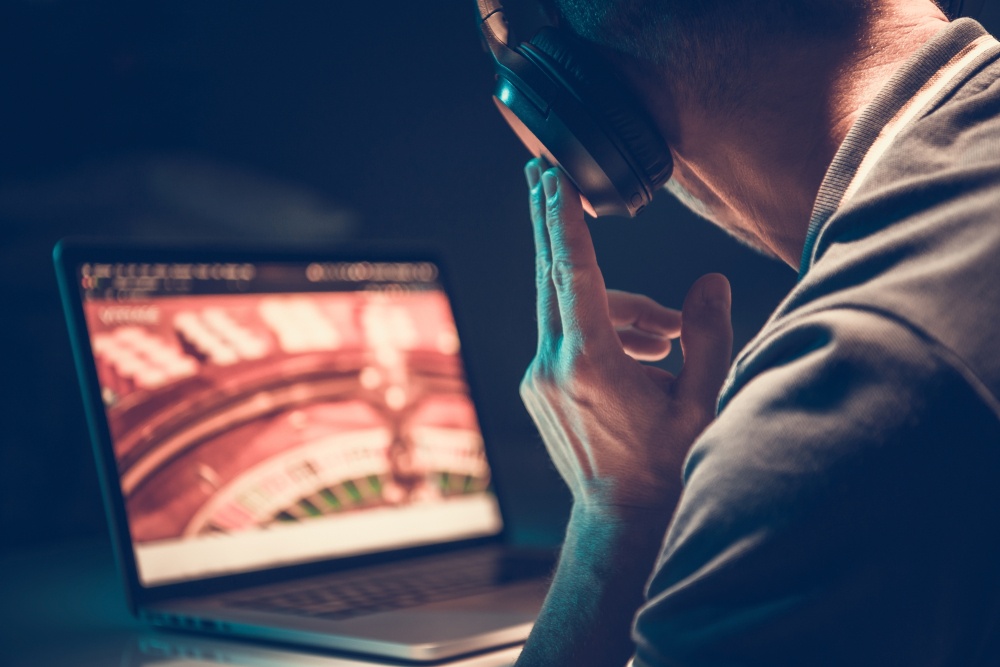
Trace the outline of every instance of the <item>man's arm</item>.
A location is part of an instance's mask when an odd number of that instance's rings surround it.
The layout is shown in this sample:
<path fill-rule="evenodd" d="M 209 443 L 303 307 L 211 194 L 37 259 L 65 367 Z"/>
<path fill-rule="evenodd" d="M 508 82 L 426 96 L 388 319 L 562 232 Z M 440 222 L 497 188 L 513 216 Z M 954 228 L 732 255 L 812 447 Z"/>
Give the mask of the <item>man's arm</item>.
<path fill-rule="evenodd" d="M 630 517 L 601 515 L 576 506 L 569 522 L 558 569 L 545 604 L 517 665 L 602 665 L 622 667 L 634 651 L 630 633 L 633 616 L 644 600 L 644 589 L 667 529 L 661 513 L 635 513 Z"/>
<path fill-rule="evenodd" d="M 720 275 L 705 276 L 694 285 L 685 300 L 679 330 L 686 365 L 677 378 L 661 369 L 642 365 L 628 353 L 637 329 L 642 330 L 643 320 L 670 319 L 662 312 L 633 317 L 612 311 L 580 205 L 578 193 L 561 173 L 535 160 L 527 168 L 536 245 L 539 337 L 537 353 L 522 382 L 522 396 L 543 437 L 550 455 L 574 496 L 574 507 L 555 581 L 518 665 L 601 665 L 625 664 L 633 651 L 628 631 L 680 493 L 681 466 L 691 444 L 714 416 L 716 396 L 728 369 L 732 346 L 728 283 Z"/>

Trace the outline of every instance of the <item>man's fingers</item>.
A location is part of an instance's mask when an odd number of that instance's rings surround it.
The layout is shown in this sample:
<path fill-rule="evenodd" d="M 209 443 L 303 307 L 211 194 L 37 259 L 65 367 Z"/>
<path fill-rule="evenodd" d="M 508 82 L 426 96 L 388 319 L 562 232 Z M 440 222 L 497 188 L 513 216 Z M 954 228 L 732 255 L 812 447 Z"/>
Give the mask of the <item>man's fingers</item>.
<path fill-rule="evenodd" d="M 682 316 L 681 312 L 661 305 L 649 297 L 644 295 L 609 289 L 607 292 L 610 317 L 626 352 L 635 359 L 642 361 L 654 361 L 662 359 L 668 355 L 671 349 L 671 339 L 679 336 L 681 330 Z"/>
<path fill-rule="evenodd" d="M 563 173 L 557 169 L 550 169 L 542 173 L 543 188 L 546 196 L 545 214 L 552 256 L 552 281 L 555 287 L 563 330 L 564 340 L 580 345 L 586 344 L 590 341 L 606 342 L 614 332 L 611 326 L 606 293 L 591 237 L 585 222 L 579 194 Z"/>
<path fill-rule="evenodd" d="M 536 305 L 536 312 L 538 331 L 538 345 L 540 349 L 555 337 L 561 334 L 561 323 L 559 317 L 558 303 L 551 275 L 552 255 L 546 221 L 546 202 L 541 179 L 542 171 L 549 167 L 542 158 L 535 158 L 528 162 L 525 168 L 525 174 L 529 189 L 529 199 L 535 246 L 536 285 L 537 290 Z"/>
<path fill-rule="evenodd" d="M 680 311 L 663 306 L 647 296 L 618 290 L 609 289 L 607 292 L 609 309 L 612 322 L 616 328 L 630 327 L 652 334 L 669 337 L 676 337 L 680 334 L 682 318 Z"/>
<path fill-rule="evenodd" d="M 625 353 L 639 361 L 658 361 L 666 357 L 672 349 L 672 343 L 670 339 L 635 329 L 625 328 L 616 330 Z"/>
<path fill-rule="evenodd" d="M 732 353 L 732 329 L 730 315 L 731 297 L 729 284 L 725 277 L 719 274 L 708 274 L 697 281 L 690 289 L 683 305 L 683 325 L 680 338 L 684 357 L 684 365 L 677 384 L 678 393 L 701 404 L 714 406 L 720 389 L 728 372 Z"/>

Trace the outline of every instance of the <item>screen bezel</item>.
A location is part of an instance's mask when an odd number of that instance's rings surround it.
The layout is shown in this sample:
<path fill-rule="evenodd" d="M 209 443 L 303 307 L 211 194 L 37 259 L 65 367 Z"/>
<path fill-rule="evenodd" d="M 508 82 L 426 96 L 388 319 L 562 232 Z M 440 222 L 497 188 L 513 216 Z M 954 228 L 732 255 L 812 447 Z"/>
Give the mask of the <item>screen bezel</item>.
<path fill-rule="evenodd" d="M 207 595 L 247 587 L 277 583 L 292 579 L 480 545 L 500 543 L 507 541 L 509 526 L 504 499 L 496 475 L 497 466 L 490 445 L 489 417 L 484 415 L 477 397 L 475 370 L 470 362 L 468 328 L 463 325 L 461 311 L 450 285 L 446 264 L 440 253 L 426 248 L 396 248 L 384 245 L 344 246 L 323 250 L 290 248 L 275 249 L 252 245 L 156 243 L 67 238 L 58 242 L 53 251 L 57 277 L 86 415 L 90 438 L 96 460 L 116 560 L 123 579 L 128 606 L 134 614 L 143 605 L 174 598 Z M 190 581 L 146 585 L 140 579 L 129 528 L 109 426 L 104 406 L 84 311 L 83 294 L 79 284 L 79 271 L 84 263 L 323 263 L 354 262 L 433 262 L 438 268 L 438 280 L 450 304 L 461 343 L 460 354 L 471 398 L 484 440 L 487 460 L 492 472 L 492 487 L 499 506 L 502 527 L 496 535 L 283 566 L 271 566 L 263 570 L 211 576 Z"/>

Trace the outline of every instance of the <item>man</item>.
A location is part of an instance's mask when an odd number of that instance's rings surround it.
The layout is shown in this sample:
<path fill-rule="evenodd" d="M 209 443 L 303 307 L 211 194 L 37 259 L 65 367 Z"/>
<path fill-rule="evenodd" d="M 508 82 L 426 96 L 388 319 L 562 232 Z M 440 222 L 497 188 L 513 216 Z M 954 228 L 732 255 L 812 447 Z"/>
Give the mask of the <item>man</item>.
<path fill-rule="evenodd" d="M 605 53 L 642 99 L 672 150 L 676 168 L 668 188 L 722 228 L 800 270 L 800 282 L 731 367 L 728 282 L 720 275 L 705 276 L 692 287 L 679 314 L 637 295 L 605 291 L 577 193 L 564 175 L 536 159 L 526 167 L 538 260 L 538 352 L 522 382 L 522 396 L 575 500 L 553 588 L 517 665 L 625 665 L 665 666 L 768 665 L 1000 665 L 1000 199 L 1000 45 L 971 19 L 949 23 L 932 0 L 561 0 L 562 23 Z M 663 356 L 678 334 L 686 361 L 678 377 L 636 361 Z"/>

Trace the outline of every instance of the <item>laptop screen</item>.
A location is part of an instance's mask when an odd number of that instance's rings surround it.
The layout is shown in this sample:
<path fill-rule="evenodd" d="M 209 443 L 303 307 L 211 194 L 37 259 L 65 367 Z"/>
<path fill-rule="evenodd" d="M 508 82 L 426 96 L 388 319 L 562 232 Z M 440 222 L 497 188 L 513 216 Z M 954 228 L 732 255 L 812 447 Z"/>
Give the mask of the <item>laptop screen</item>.
<path fill-rule="evenodd" d="M 83 264 L 79 270 L 85 314 L 141 583 L 154 586 L 331 558 L 493 535 L 502 528 L 477 418 L 466 383 L 452 309 L 433 262 L 277 263 Z"/>

